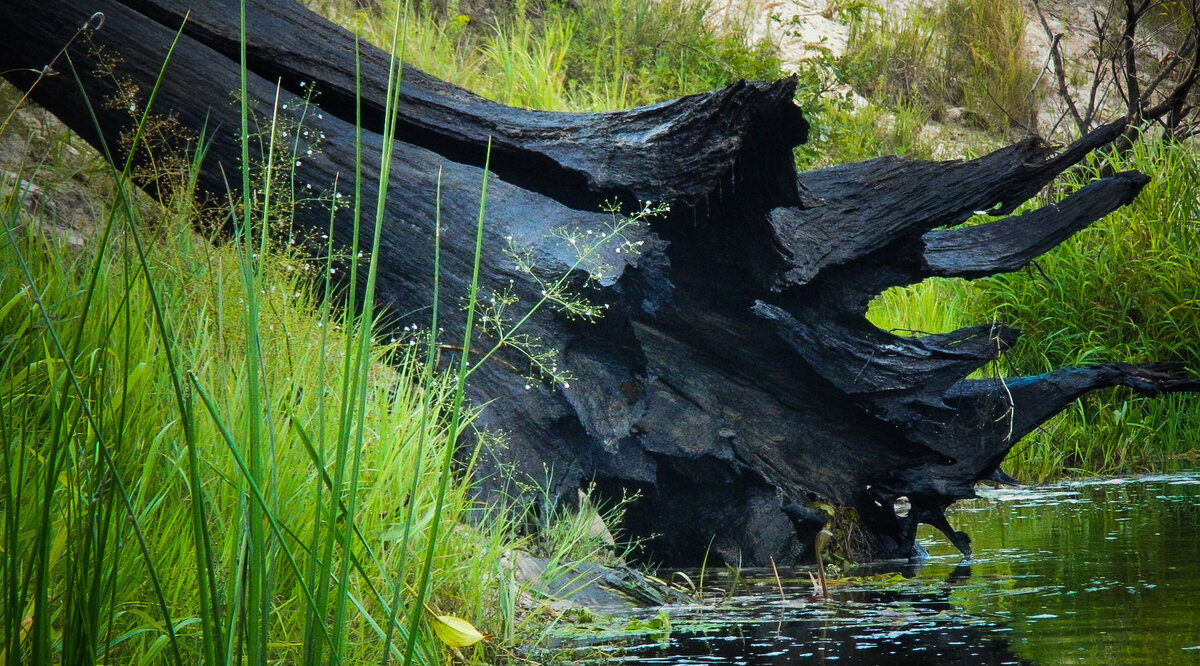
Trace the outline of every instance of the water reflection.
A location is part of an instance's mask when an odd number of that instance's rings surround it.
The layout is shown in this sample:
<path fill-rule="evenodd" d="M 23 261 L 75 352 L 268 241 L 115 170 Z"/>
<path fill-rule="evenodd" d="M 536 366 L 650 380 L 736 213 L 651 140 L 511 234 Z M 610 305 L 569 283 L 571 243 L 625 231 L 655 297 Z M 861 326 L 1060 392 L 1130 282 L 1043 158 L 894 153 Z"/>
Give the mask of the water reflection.
<path fill-rule="evenodd" d="M 772 664 L 795 663 L 880 664 L 1200 664 L 1200 473 L 1064 484 L 1032 489 L 985 491 L 985 498 L 955 510 L 950 521 L 973 534 L 977 557 L 968 566 L 940 535 L 924 534 L 922 540 L 932 557 L 917 567 L 855 569 L 849 583 L 834 588 L 832 602 L 816 600 L 807 571 L 753 571 L 743 572 L 736 586 L 726 573 L 720 582 L 736 589 L 730 600 L 719 606 L 671 608 L 671 635 L 628 640 L 621 648 L 587 646 L 577 656 L 600 656 L 604 662 Z"/>
<path fill-rule="evenodd" d="M 699 632 L 687 632 L 663 646 L 648 649 L 636 658 L 639 662 L 681 664 L 691 663 L 780 664 L 799 661 L 869 664 L 1014 664 L 1023 663 L 1012 651 L 999 623 L 980 617 L 968 617 L 958 613 L 952 601 L 953 589 L 971 577 L 970 566 L 956 567 L 941 585 L 892 585 L 881 589 L 869 585 L 837 592 L 833 603 L 816 603 L 802 599 L 790 603 L 785 600 L 769 604 L 776 618 L 772 623 L 770 610 L 761 607 L 756 622 L 743 615 L 742 621 Z"/>

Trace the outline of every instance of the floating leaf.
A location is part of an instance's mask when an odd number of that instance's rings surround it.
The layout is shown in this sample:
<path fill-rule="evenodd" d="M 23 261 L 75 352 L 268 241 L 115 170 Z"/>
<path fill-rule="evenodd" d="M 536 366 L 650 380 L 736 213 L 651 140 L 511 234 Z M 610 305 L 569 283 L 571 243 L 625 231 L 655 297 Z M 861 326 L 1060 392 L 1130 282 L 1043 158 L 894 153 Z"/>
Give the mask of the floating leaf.
<path fill-rule="evenodd" d="M 447 615 L 430 615 L 430 623 L 436 635 L 449 646 L 455 648 L 461 648 L 471 646 L 485 637 L 469 622 L 461 618 Z"/>
<path fill-rule="evenodd" d="M 671 628 L 671 624 L 669 614 L 664 610 L 660 610 L 655 616 L 645 619 L 633 618 L 629 620 L 624 629 L 629 632 L 670 632 Z"/>

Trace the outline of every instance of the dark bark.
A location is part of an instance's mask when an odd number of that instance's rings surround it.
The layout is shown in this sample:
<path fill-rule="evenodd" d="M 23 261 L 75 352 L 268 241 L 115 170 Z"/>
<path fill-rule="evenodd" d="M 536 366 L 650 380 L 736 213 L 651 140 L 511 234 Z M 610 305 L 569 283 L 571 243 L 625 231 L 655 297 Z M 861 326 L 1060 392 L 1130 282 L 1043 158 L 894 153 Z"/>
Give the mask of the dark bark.
<path fill-rule="evenodd" d="M 432 233 L 439 173 L 443 225 L 442 298 L 457 304 L 466 292 L 487 142 L 493 141 L 483 264 L 486 290 L 510 289 L 525 305 L 537 301 L 543 286 L 503 251 L 508 241 L 531 257 L 541 281 L 570 274 L 574 285 L 607 311 L 597 323 L 576 321 L 548 309 L 529 319 L 525 331 L 559 355 L 558 363 L 575 377 L 568 386 L 526 380 L 520 354 L 502 352 L 473 375 L 470 394 L 486 406 L 478 423 L 507 433 L 507 445 L 486 451 L 480 465 L 485 487 L 500 492 L 505 480 L 544 480 L 549 466 L 555 491 L 565 497 L 592 480 L 605 494 L 640 491 L 624 525 L 630 536 L 646 538 L 647 555 L 660 563 L 696 564 L 710 547 L 715 557 L 745 565 L 804 558 L 822 519 L 811 507 L 817 499 L 856 509 L 874 557 L 908 556 L 918 521 L 937 526 L 967 552 L 970 539 L 948 526 L 943 511 L 984 479 L 1001 478 L 1000 463 L 1017 439 L 1087 390 L 1123 384 L 1148 393 L 1198 388 L 1166 367 L 1117 365 L 1064 369 L 1040 377 L 987 381 L 962 379 L 1014 343 L 1017 331 L 984 326 L 915 339 L 875 329 L 864 317 L 868 301 L 885 288 L 936 276 L 975 277 L 1014 269 L 1136 196 L 1147 177 L 1130 172 L 1095 182 L 1058 204 L 984 225 L 955 228 L 979 209 L 1005 216 L 1085 155 L 1121 135 L 1122 125 L 1104 126 L 1060 153 L 1029 140 L 968 162 L 913 162 L 890 157 L 795 175 L 790 149 L 805 138 L 807 125 L 792 101 L 794 82 L 746 83 L 645 108 L 601 114 L 544 113 L 505 108 L 406 67 L 381 248 L 378 298 L 394 326 L 424 325 L 432 286 Z M 5 3 L 0 15 L 13 28 L 0 45 L 0 71 L 24 89 L 95 10 L 105 13 L 103 28 L 80 36 L 32 95 L 88 140 L 122 159 L 121 132 L 131 127 L 130 101 L 140 109 L 182 22 L 182 33 L 158 90 L 154 110 L 207 137 L 199 188 L 223 199 L 240 168 L 236 2 L 229 0 L 43 0 Z M 269 117 L 280 83 L 284 115 L 323 139 L 296 169 L 298 188 L 354 190 L 354 40 L 349 34 L 289 2 L 250 2 L 248 95 L 262 117 Z M 672 213 L 626 233 L 641 255 L 608 249 L 581 265 L 561 231 L 606 234 L 614 219 L 598 207 L 607 199 L 670 201 Z M 374 218 L 388 56 L 362 44 L 364 220 Z M 296 209 L 294 227 L 318 233 L 328 226 L 328 211 L 316 205 Z M 345 208 L 336 217 L 335 241 L 348 246 L 352 222 Z M 116 54 L 118 76 L 141 91 L 95 71 Z M 907 516 L 896 516 L 892 502 L 905 495 L 912 504 Z M 298 99 L 314 88 L 318 94 L 308 108 Z"/>

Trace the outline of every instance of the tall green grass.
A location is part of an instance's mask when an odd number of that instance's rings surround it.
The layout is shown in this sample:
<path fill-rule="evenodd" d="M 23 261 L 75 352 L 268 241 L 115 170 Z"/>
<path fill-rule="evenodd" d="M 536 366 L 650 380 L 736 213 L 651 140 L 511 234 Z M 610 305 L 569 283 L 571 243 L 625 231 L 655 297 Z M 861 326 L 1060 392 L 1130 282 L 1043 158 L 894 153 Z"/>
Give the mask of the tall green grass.
<path fill-rule="evenodd" d="M 1027 19 L 1021 5 L 1014 0 L 947 0 L 933 6 L 919 5 L 906 14 L 888 13 L 877 5 L 863 4 L 854 14 L 850 42 L 841 66 L 844 75 L 863 95 L 882 105 L 920 108 L 934 120 L 941 122 L 952 108 L 961 108 L 964 121 L 977 127 L 1003 133 L 1012 127 L 1024 130 L 1036 129 L 1038 108 L 1045 95 L 1037 84 L 1039 71 L 1024 43 Z"/>
<path fill-rule="evenodd" d="M 405 341 L 383 346 L 370 341 L 370 321 L 331 309 L 304 258 L 275 250 L 254 259 L 249 281 L 243 247 L 214 245 L 188 231 L 192 221 L 176 214 L 162 221 L 163 237 L 146 239 L 134 207 L 117 207 L 109 244 L 96 240 L 81 255 L 42 230 L 47 219 L 22 209 L 21 184 L 5 183 L 0 261 L 13 269 L 0 276 L 0 439 L 6 472 L 0 484 L 5 535 L 0 567 L 4 598 L 0 615 L 6 663 L 129 663 L 300 660 L 304 655 L 323 654 L 315 663 L 380 661 L 397 587 L 409 602 L 421 576 L 414 553 L 426 553 L 433 571 L 425 605 L 395 629 L 403 638 L 413 626 L 418 662 L 438 662 L 440 649 L 424 627 L 425 607 L 466 617 L 483 629 L 503 636 L 518 618 L 502 613 L 501 587 L 511 574 L 500 561 L 516 543 L 504 515 L 466 528 L 467 485 L 448 475 L 450 386 L 428 374 L 421 384 L 418 358 Z M 438 519 L 458 526 L 435 540 L 429 526 Z M 330 622 L 338 600 L 350 606 L 341 625 Z M 258 303 L 256 323 L 247 323 L 248 304 Z M 250 434 L 258 431 L 256 470 Z"/>
<path fill-rule="evenodd" d="M 979 281 L 976 299 L 969 304 L 973 316 L 994 316 L 1025 331 L 1025 337 L 1007 357 L 1012 372 L 1039 373 L 1058 366 L 1104 362 L 1176 361 L 1194 372 L 1200 372 L 1200 166 L 1194 144 L 1138 142 L 1127 155 L 1106 154 L 1075 175 L 1064 187 L 1071 190 L 1098 176 L 1102 168 L 1141 170 L 1154 178 L 1137 199 L 1036 261 L 1036 267 Z M 1160 470 L 1178 463 L 1194 464 L 1200 456 L 1200 400 L 1188 394 L 1139 399 L 1125 388 L 1089 395 L 1019 445 L 1011 457 L 1014 467 L 1032 479 L 1069 473 L 1104 473 Z"/>
<path fill-rule="evenodd" d="M 802 160 L 802 169 L 810 161 L 814 165 L 840 164 L 871 159 L 884 155 L 897 155 L 912 159 L 933 159 L 937 152 L 934 136 L 926 133 L 925 128 L 931 119 L 927 111 L 915 106 L 902 106 L 888 107 L 872 104 L 860 108 L 834 103 L 818 103 L 819 112 L 815 114 L 814 123 L 818 123 L 822 133 L 818 139 L 820 147 L 812 154 L 814 148 L 806 147 L 800 151 L 807 160 Z"/>
<path fill-rule="evenodd" d="M 917 284 L 889 289 L 872 300 L 867 313 L 867 319 L 876 326 L 903 336 L 918 336 L 952 331 L 976 323 L 969 320 L 971 313 L 964 308 L 974 294 L 973 284 L 962 279 L 931 278 Z"/>
<path fill-rule="evenodd" d="M 377 268 L 372 250 L 366 285 L 350 284 L 349 304 L 358 288 L 367 294 L 360 312 L 339 309 L 330 301 L 333 248 L 322 258 L 301 256 L 292 246 L 278 244 L 267 230 L 291 203 L 287 170 L 273 116 L 261 137 L 248 133 L 250 110 L 243 105 L 244 164 L 250 164 L 250 141 L 268 162 L 242 172 L 242 201 L 234 210 L 232 242 L 215 244 L 189 230 L 204 225 L 190 204 L 199 155 L 155 225 L 148 225 L 131 184 L 132 162 L 112 171 L 108 212 L 83 252 L 58 241 L 50 216 L 35 207 L 31 182 L 54 177 L 34 165 L 0 183 L 0 264 L 15 268 L 0 275 L 0 436 L 5 474 L 0 481 L 0 590 L 0 662 L 25 663 L 441 663 L 446 646 L 434 635 L 448 614 L 461 617 L 500 639 L 474 645 L 474 656 L 494 655 L 537 636 L 518 600 L 526 584 L 514 580 L 513 552 L 524 545 L 513 528 L 522 517 L 475 505 L 469 490 L 471 452 L 457 456 L 472 415 L 463 398 L 467 362 L 447 375 L 433 367 L 435 336 L 377 342 L 371 295 Z M 135 155 L 154 108 L 152 95 L 128 151 Z M 463 349 L 469 349 L 476 288 L 473 283 Z M 357 243 L 348 252 L 350 275 L 356 276 Z M 389 86 L 398 91 L 398 59 Z M 436 301 L 429 331 L 438 330 Z"/>
<path fill-rule="evenodd" d="M 579 111 L 619 109 L 648 104 L 720 87 L 741 79 L 772 80 L 781 77 L 780 63 L 771 42 L 751 39 L 746 27 L 733 20 L 717 25 L 710 17 L 710 5 L 702 0 L 598 0 L 580 3 L 540 2 L 496 3 L 473 16 L 460 12 L 455 2 L 436 8 L 424 3 L 400 3 L 396 0 L 382 0 L 380 11 L 347 16 L 344 3 L 310 0 L 309 5 L 327 15 L 354 24 L 363 36 L 375 44 L 389 44 L 395 36 L 390 17 L 397 4 L 405 4 L 408 18 L 403 25 L 405 62 L 503 104 L 537 109 Z"/>

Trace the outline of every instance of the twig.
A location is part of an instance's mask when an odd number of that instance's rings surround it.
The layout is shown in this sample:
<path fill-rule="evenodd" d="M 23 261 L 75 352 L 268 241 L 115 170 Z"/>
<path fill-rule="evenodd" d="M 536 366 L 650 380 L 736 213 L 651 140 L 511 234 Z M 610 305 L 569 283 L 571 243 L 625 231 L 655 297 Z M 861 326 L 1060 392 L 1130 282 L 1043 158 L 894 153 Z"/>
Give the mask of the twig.
<path fill-rule="evenodd" d="M 782 601 L 786 602 L 784 591 L 780 577 L 778 573 L 774 559 L 771 557 L 769 558 L 775 579 L 780 595 Z"/>
<path fill-rule="evenodd" d="M 1071 115 L 1075 121 L 1080 134 L 1086 134 L 1089 129 L 1077 107 L 1067 85 L 1065 70 L 1061 49 L 1061 41 L 1063 33 L 1053 33 L 1038 0 L 1034 0 L 1033 4 L 1036 10 L 1041 23 L 1046 33 L 1051 39 L 1049 58 L 1053 63 L 1058 87 L 1058 93 L 1066 104 Z M 1037 78 L 1040 82 L 1041 75 Z"/>
<path fill-rule="evenodd" d="M 28 98 L 32 92 L 43 79 L 49 76 L 54 76 L 58 74 L 54 67 L 58 60 L 64 56 L 69 48 L 80 35 L 101 29 L 106 19 L 104 12 L 95 12 L 88 19 L 72 36 L 46 65 L 40 70 L 30 70 L 38 71 L 38 75 L 32 85 L 26 90 L 0 125 L 0 135 L 3 135 L 5 129 L 16 112 Z"/>

